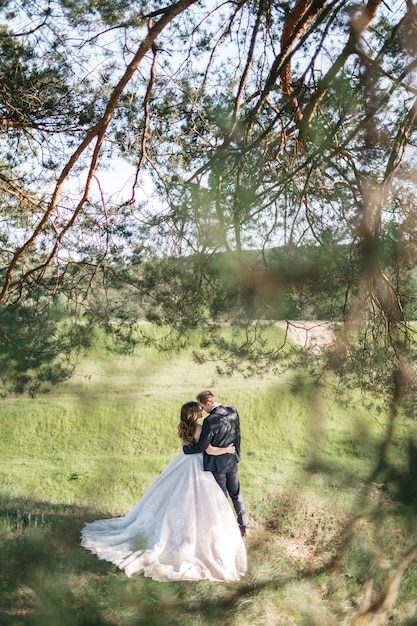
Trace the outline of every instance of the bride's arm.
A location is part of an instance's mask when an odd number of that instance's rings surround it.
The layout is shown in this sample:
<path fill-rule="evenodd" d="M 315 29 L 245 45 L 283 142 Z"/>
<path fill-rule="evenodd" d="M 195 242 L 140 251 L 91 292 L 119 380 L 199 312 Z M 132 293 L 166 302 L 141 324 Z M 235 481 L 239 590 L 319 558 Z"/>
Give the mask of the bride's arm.
<path fill-rule="evenodd" d="M 205 450 L 206 453 L 213 456 L 217 456 L 225 454 L 236 454 L 236 449 L 233 443 L 226 447 L 217 447 L 213 446 L 209 443 Z M 194 436 L 197 443 L 201 434 L 202 428 L 201 424 L 196 424 L 196 431 Z"/>
<path fill-rule="evenodd" d="M 225 454 L 234 454 L 236 453 L 236 449 L 234 444 L 230 444 L 229 446 L 223 448 L 212 446 L 210 443 L 205 450 L 206 453 L 210 455 L 217 456 Z"/>

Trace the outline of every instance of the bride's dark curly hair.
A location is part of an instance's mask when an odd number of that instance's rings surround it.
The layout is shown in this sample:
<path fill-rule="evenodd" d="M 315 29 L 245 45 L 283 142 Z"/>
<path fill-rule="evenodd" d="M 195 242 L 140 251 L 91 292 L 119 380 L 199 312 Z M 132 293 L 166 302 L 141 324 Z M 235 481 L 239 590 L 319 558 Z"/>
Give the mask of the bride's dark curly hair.
<path fill-rule="evenodd" d="M 190 401 L 181 406 L 180 421 L 178 428 L 178 435 L 185 445 L 190 445 L 194 443 L 194 437 L 196 429 L 197 420 L 199 416 L 199 404 L 194 401 Z"/>

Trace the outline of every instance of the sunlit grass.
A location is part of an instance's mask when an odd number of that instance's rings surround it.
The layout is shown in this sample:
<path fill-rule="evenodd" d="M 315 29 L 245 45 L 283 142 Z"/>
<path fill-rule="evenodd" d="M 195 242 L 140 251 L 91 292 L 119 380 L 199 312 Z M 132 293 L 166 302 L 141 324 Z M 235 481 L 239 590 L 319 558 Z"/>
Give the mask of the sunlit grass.
<path fill-rule="evenodd" d="M 385 434 L 383 413 L 376 418 L 359 402 L 341 408 L 327 388 L 319 398 L 309 384 L 293 384 L 292 377 L 219 377 L 214 363 L 195 364 L 191 353 L 198 340 L 171 356 L 145 346 L 129 356 L 112 352 L 99 342 L 91 355 L 81 361 L 73 380 L 34 399 L 10 397 L 2 401 L 0 425 L 2 452 L 0 459 L 0 590 L 1 598 L 0 623 L 17 625 L 109 624 L 121 626 L 164 624 L 251 626 L 273 624 L 320 625 L 345 624 L 361 603 L 363 585 L 372 577 L 376 595 L 383 587 L 385 578 L 417 537 L 414 512 L 394 500 L 383 484 L 365 486 L 375 464 L 379 445 Z M 129 579 L 109 564 L 100 561 L 79 546 L 79 535 L 83 522 L 99 517 L 125 514 L 180 448 L 176 433 L 180 405 L 209 386 L 223 403 L 237 405 L 241 416 L 243 457 L 240 466 L 242 490 L 252 523 L 252 534 L 248 541 L 249 572 L 242 582 L 231 585 L 206 583 L 162 584 L 140 577 Z M 391 613 L 399 625 L 412 615 L 417 580 L 415 569 L 409 567 L 404 576 L 401 596 Z M 408 421 L 400 421 L 391 455 L 402 465 L 412 427 Z M 347 521 L 357 514 L 353 536 L 342 551 Z"/>

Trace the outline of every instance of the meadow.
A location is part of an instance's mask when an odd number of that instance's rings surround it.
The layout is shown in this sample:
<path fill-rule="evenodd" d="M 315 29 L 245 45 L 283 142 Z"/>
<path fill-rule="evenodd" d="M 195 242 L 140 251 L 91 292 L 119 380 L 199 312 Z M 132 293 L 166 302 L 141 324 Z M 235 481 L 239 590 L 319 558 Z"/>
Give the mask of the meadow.
<path fill-rule="evenodd" d="M 375 624 L 417 625 L 417 573 L 413 550 L 417 540 L 414 504 L 400 499 L 400 490 L 389 488 L 394 483 L 372 480 L 379 448 L 386 434 L 386 415 L 351 395 L 351 402 L 342 406 L 329 385 L 318 394 L 301 373 L 220 376 L 211 360 L 197 365 L 191 353 L 199 338 L 191 335 L 185 347 L 174 352 L 159 352 L 149 346 L 138 346 L 133 354 L 121 354 L 97 339 L 94 350 L 80 359 L 73 377 L 64 384 L 34 398 L 9 396 L 1 400 L 0 515 L 0 624 L 18 626 L 152 626 L 179 625 L 266 626 L 294 624 L 300 626 Z M 112 565 L 99 560 L 79 546 L 79 535 L 84 521 L 126 514 L 180 448 L 176 432 L 180 406 L 206 387 L 212 389 L 220 402 L 237 406 L 241 419 L 243 457 L 240 466 L 242 491 L 251 520 L 251 535 L 246 539 L 249 567 L 246 577 L 238 583 L 159 583 L 139 576 L 130 580 Z M 414 422 L 400 417 L 391 451 L 392 465 L 406 472 L 409 439 L 415 434 Z M 274 341 L 282 340 L 281 330 L 274 328 Z M 366 602 L 373 610 L 362 619 Z"/>

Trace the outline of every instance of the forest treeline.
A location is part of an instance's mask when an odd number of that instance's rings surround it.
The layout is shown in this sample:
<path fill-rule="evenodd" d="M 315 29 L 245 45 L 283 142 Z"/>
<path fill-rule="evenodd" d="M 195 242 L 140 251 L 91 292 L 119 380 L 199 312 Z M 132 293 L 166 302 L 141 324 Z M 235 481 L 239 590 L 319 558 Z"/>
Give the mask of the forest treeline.
<path fill-rule="evenodd" d="M 104 267 L 95 275 L 93 292 L 88 295 L 85 315 L 99 321 L 107 318 L 131 323 L 140 320 L 176 326 L 194 327 L 203 321 L 222 322 L 246 322 L 250 320 L 327 320 L 333 322 L 343 322 L 358 296 L 357 285 L 362 262 L 355 247 L 330 243 L 326 245 L 283 246 L 261 250 L 246 250 L 239 256 L 225 252 L 149 259 L 142 262 L 137 259 L 125 264 Z M 377 258 L 386 260 L 386 266 L 382 268 L 401 296 L 401 308 L 407 321 L 416 319 L 417 270 L 412 257 L 406 254 L 399 256 L 395 239 L 387 234 L 381 240 Z"/>

